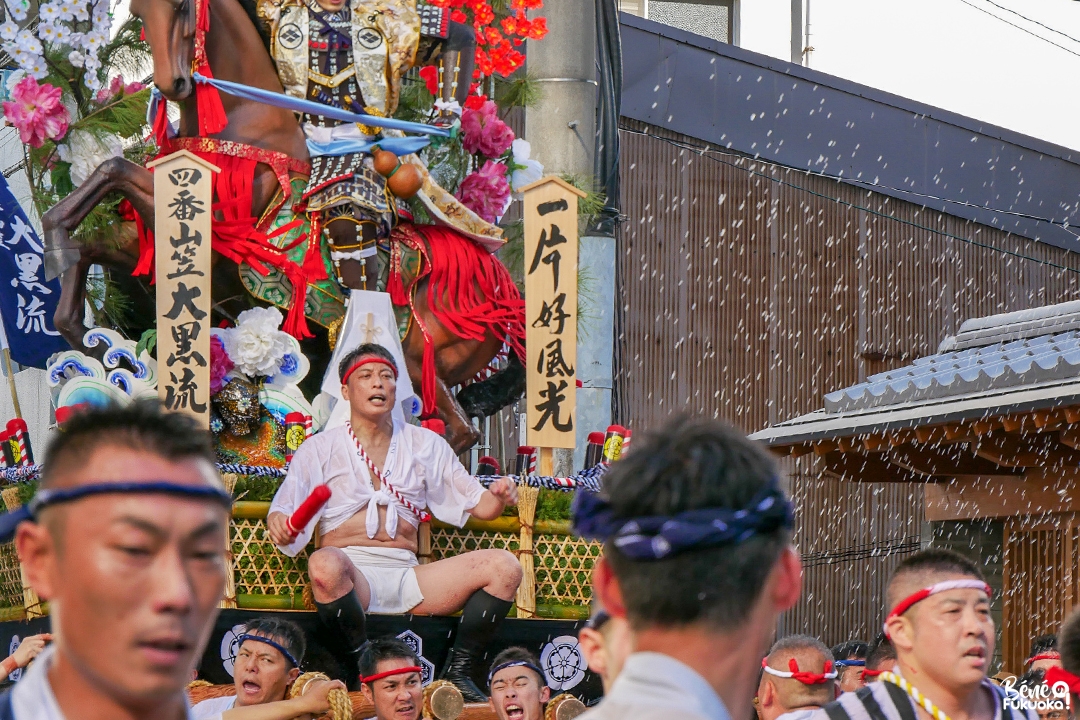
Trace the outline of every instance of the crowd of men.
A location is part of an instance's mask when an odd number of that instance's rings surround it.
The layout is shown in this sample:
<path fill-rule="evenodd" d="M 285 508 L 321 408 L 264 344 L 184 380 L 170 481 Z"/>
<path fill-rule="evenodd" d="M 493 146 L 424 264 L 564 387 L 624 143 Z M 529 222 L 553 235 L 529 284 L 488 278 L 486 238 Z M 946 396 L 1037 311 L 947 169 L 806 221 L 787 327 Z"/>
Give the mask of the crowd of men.
<path fill-rule="evenodd" d="M 164 413 L 153 403 L 88 411 L 71 420 L 48 448 L 40 488 L 26 508 L 0 517 L 0 537 L 13 535 L 28 583 L 49 603 L 52 634 L 20 656 L 37 655 L 13 689 L 0 696 L 0 720 L 179 720 L 183 719 L 264 720 L 317 716 L 328 710 L 334 690 L 358 686 L 379 720 L 419 720 L 423 706 L 420 660 L 409 646 L 393 638 L 367 638 L 364 616 L 374 608 L 440 614 L 463 610 L 448 664 L 441 670 L 473 701 L 478 695 L 501 720 L 540 720 L 551 693 L 537 659 L 522 647 L 485 657 L 521 574 L 500 552 L 471 553 L 427 566 L 415 565 L 415 524 L 425 510 L 460 526 L 468 516 L 493 517 L 516 499 L 512 482 L 479 488 L 433 434 L 391 420 L 397 368 L 377 347 L 361 346 L 341 364 L 342 391 L 354 413 L 345 430 L 302 445 L 274 504 L 269 529 L 284 550 L 309 540 L 313 528 L 291 526 L 291 514 L 314 484 L 349 487 L 317 517 L 322 545 L 312 558 L 311 578 L 321 621 L 335 631 L 353 665 L 341 679 L 304 675 L 305 636 L 280 615 L 252 621 L 241 636 L 234 671 L 235 694 L 190 706 L 186 688 L 211 633 L 227 578 L 226 532 L 232 500 L 216 470 L 211 438 L 184 415 Z M 775 640 L 778 617 L 801 597 L 802 567 L 791 540 L 792 508 L 770 454 L 732 428 L 711 420 L 682 418 L 649 435 L 604 475 L 601 493 L 578 492 L 572 509 L 575 532 L 605 543 L 593 575 L 594 614 L 580 631 L 580 648 L 603 683 L 606 696 L 583 716 L 587 720 L 1031 720 L 1068 720 L 1080 682 L 1080 618 L 1069 618 L 1059 637 L 1037 639 L 1027 674 L 999 685 L 987 676 L 996 646 L 990 592 L 978 566 L 949 550 L 923 550 L 902 561 L 889 580 L 882 633 L 870 643 L 848 642 L 832 648 L 801 634 Z M 1015 701 L 1064 692 L 1065 709 Z M 483 662 L 487 683 L 465 682 Z"/>

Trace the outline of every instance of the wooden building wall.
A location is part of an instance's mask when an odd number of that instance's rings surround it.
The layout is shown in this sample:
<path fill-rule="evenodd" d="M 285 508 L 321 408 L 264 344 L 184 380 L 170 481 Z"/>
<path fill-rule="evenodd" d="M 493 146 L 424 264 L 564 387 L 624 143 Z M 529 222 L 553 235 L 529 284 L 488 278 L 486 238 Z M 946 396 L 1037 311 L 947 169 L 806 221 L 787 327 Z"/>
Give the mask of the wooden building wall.
<path fill-rule="evenodd" d="M 750 432 L 822 407 L 822 395 L 935 351 L 939 342 L 968 318 L 1070 300 L 1080 296 L 1080 255 L 830 180 L 717 149 L 703 153 L 700 141 L 625 119 L 621 136 L 622 222 L 618 239 L 615 386 L 615 420 L 640 432 L 678 412 L 718 416 Z M 811 632 L 831 643 L 872 633 L 883 613 L 882 576 L 916 547 L 923 520 L 921 486 L 843 483 L 822 477 L 802 459 L 788 468 L 799 517 L 796 538 L 808 564 L 803 602 L 785 620 L 785 632 Z"/>

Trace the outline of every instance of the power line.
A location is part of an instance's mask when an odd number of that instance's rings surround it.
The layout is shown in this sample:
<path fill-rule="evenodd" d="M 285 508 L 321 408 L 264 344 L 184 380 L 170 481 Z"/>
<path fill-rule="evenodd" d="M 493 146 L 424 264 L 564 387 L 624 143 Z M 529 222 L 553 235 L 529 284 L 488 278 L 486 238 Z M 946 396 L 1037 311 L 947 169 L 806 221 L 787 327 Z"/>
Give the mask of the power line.
<path fill-rule="evenodd" d="M 717 150 L 707 145 L 703 146 L 682 142 L 643 131 L 624 128 L 621 131 L 657 139 L 679 148 L 690 150 L 709 160 L 744 172 L 753 177 L 759 177 L 774 183 L 788 187 L 861 211 L 933 234 L 945 237 L 1001 254 L 1076 274 L 1080 274 L 1080 269 L 1069 267 L 977 241 L 901 218 L 836 197 L 821 193 L 788 181 L 745 167 L 738 163 L 727 161 L 714 155 L 729 155 L 743 159 L 743 157 Z M 764 160 L 745 158 L 766 165 L 793 170 L 809 176 L 816 175 L 810 172 L 798 170 Z"/>
<path fill-rule="evenodd" d="M 962 3 L 970 7 L 1012 27 L 1063 50 L 1075 56 L 1080 57 L 1080 54 L 1068 48 L 1038 34 L 1028 29 L 1018 25 L 992 13 L 984 8 L 978 6 L 967 0 L 958 0 Z"/>
<path fill-rule="evenodd" d="M 1019 17 L 1027 21 L 1035 24 L 1075 42 L 1080 43 L 1079 39 L 1061 31 L 1051 27 L 1037 20 L 1028 17 L 1010 8 L 999 4 L 993 0 L 984 0 L 988 3 Z"/>

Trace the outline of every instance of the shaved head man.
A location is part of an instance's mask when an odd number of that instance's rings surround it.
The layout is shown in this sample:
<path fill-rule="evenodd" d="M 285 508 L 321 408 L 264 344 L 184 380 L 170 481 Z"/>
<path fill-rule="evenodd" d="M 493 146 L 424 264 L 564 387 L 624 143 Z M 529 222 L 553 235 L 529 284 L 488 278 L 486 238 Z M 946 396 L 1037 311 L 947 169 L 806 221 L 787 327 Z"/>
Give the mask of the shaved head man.
<path fill-rule="evenodd" d="M 804 635 L 794 635 L 782 639 L 774 644 L 763 663 L 763 671 L 757 694 L 760 720 L 808 720 L 814 711 L 835 699 L 837 690 L 834 660 L 831 651 L 817 639 Z"/>
<path fill-rule="evenodd" d="M 16 531 L 16 547 L 30 585 L 50 606 L 53 639 L 9 695 L 0 700 L 0 716 L 28 720 L 180 720 L 189 717 L 185 687 L 211 633 L 226 580 L 225 538 L 232 498 L 225 491 L 217 471 L 211 437 L 188 416 L 163 412 L 156 401 L 80 413 L 70 420 L 47 450 L 40 489 L 27 507 L 0 520 L 0 536 Z"/>
<path fill-rule="evenodd" d="M 1004 691 L 986 677 L 995 647 L 994 623 L 990 615 L 991 591 L 977 565 L 960 555 L 946 550 L 931 549 L 915 553 L 898 566 L 886 589 L 889 608 L 883 628 L 898 656 L 894 668 L 879 675 L 877 681 L 853 693 L 847 693 L 814 714 L 813 720 L 852 720 L 869 716 L 885 720 L 924 719 L 933 716 L 969 720 L 1036 720 L 1034 712 L 1015 708 L 1006 703 Z"/>

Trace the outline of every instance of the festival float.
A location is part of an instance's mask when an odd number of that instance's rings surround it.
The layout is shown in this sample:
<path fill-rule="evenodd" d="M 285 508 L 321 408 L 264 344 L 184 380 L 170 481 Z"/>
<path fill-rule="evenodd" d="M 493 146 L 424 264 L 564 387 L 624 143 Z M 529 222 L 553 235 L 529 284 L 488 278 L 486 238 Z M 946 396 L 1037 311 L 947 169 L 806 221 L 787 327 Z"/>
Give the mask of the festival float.
<path fill-rule="evenodd" d="M 5 75 L 4 115 L 26 145 L 26 170 L 43 232 L 40 239 L 6 187 L 5 208 L 15 206 L 1 236 L 14 266 L 10 290 L 18 294 L 19 324 L 39 332 L 58 428 L 80 408 L 157 396 L 172 410 L 194 414 L 214 432 L 222 474 L 236 499 L 229 538 L 233 571 L 193 697 L 226 691 L 242 623 L 256 613 L 289 612 L 314 641 L 306 669 L 341 675 L 315 616 L 307 583 L 306 552 L 290 559 L 269 542 L 263 521 L 292 455 L 307 438 L 347 418 L 334 368 L 343 354 L 363 341 L 384 344 L 404 367 L 394 414 L 442 433 L 459 454 L 478 441 L 472 418 L 484 418 L 526 395 L 531 446 L 520 447 L 516 465 L 521 503 L 496 520 L 453 527 L 434 521 L 420 526 L 421 564 L 477 548 L 504 548 L 518 555 L 526 576 L 495 648 L 524 644 L 540 656 L 552 690 L 588 700 L 600 693 L 576 646 L 577 622 L 589 615 L 591 567 L 601 547 L 570 534 L 568 490 L 593 489 L 630 434 L 616 425 L 590 439 L 587 468 L 570 477 L 552 477 L 552 449 L 574 447 L 578 223 L 602 204 L 585 180 L 547 176 L 507 122 L 508 115 L 539 97 L 523 70 L 523 43 L 543 41 L 542 0 L 516 0 L 494 7 L 485 0 L 351 0 L 351 16 L 293 0 L 133 0 L 131 17 L 114 28 L 107 0 L 49 0 L 30 19 L 28 2 L 17 0 L 0 26 L 0 41 L 19 69 Z M 0 546 L 1 639 L 13 643 L 47 625 L 47 608 L 26 585 L 11 545 Z M 415 646 L 430 684 L 447 653 L 457 618 L 371 615 L 369 636 L 397 635 Z M 3 500 L 12 509 L 32 495 L 38 470 L 25 424 L 16 418 L 0 436 L 5 457 Z M 501 472 L 494 458 L 481 458 L 477 471 L 490 476 Z M 145 85 L 122 77 L 153 66 Z M 319 57 L 330 64 L 326 75 L 308 66 Z"/>

